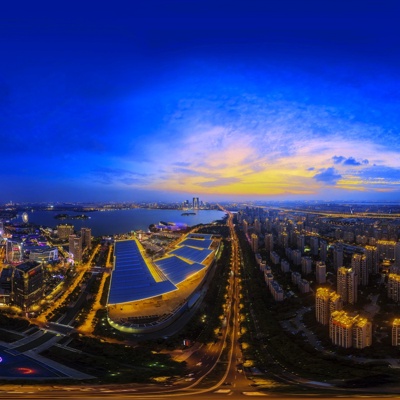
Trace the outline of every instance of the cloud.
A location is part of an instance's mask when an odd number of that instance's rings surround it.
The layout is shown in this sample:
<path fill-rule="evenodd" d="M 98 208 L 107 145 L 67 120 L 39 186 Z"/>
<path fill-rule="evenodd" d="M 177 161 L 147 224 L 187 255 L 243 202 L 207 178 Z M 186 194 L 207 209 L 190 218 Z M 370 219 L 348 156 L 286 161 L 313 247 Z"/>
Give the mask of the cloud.
<path fill-rule="evenodd" d="M 347 158 L 343 156 L 336 156 L 336 155 L 332 157 L 334 164 L 340 164 L 348 166 L 357 166 L 369 164 L 369 160 L 368 159 L 360 160 L 362 161 L 357 161 L 355 158 L 351 156 Z"/>
<path fill-rule="evenodd" d="M 344 165 L 354 166 L 358 166 L 362 164 L 362 163 L 357 161 L 352 157 L 350 157 L 344 161 L 343 164 Z"/>
<path fill-rule="evenodd" d="M 206 187 L 216 187 L 229 185 L 235 183 L 240 182 L 240 179 L 232 177 L 233 178 L 221 178 L 211 181 L 199 183 L 199 186 Z"/>
<path fill-rule="evenodd" d="M 334 164 L 339 164 L 346 160 L 346 158 L 342 156 L 336 156 L 336 155 L 332 157 Z"/>
<path fill-rule="evenodd" d="M 307 171 L 314 171 L 315 169 L 315 167 L 311 167 L 307 168 Z"/>
<path fill-rule="evenodd" d="M 343 178 L 342 177 L 333 167 L 329 167 L 331 168 L 322 169 L 319 173 L 315 174 L 313 178 L 318 182 L 335 185 L 339 179 Z"/>

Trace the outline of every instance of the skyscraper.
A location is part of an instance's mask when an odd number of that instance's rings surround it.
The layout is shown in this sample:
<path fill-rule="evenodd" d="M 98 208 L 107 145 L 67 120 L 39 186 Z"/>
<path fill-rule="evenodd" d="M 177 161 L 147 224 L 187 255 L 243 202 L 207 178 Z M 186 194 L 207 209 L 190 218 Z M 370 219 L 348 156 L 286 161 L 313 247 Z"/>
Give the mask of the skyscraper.
<path fill-rule="evenodd" d="M 326 266 L 324 262 L 320 261 L 319 260 L 316 264 L 316 281 L 319 285 L 320 284 L 326 283 Z"/>
<path fill-rule="evenodd" d="M 375 274 L 379 272 L 378 256 L 377 247 L 375 246 L 374 246 L 369 245 L 365 246 L 365 251 L 367 266 L 368 273 Z"/>
<path fill-rule="evenodd" d="M 395 318 L 392 325 L 392 346 L 400 346 L 400 320 L 399 318 Z"/>
<path fill-rule="evenodd" d="M 337 272 L 337 292 L 342 298 L 345 303 L 354 304 L 357 302 L 357 281 L 355 271 L 350 268 L 340 267 Z"/>
<path fill-rule="evenodd" d="M 311 254 L 314 256 L 316 256 L 318 255 L 319 245 L 319 238 L 314 236 L 313 235 L 310 239 Z"/>
<path fill-rule="evenodd" d="M 259 235 L 261 232 L 261 225 L 260 221 L 256 218 L 254 222 L 254 229 Z"/>
<path fill-rule="evenodd" d="M 91 229 L 89 228 L 81 228 L 82 246 L 87 248 L 90 249 L 91 249 Z"/>
<path fill-rule="evenodd" d="M 82 237 L 81 237 L 74 235 L 70 235 L 69 238 L 69 252 L 73 258 L 75 263 L 80 263 L 82 260 Z"/>
<path fill-rule="evenodd" d="M 272 251 L 273 251 L 273 235 L 271 234 L 266 234 L 264 240 L 265 244 L 265 248 L 267 252 L 268 253 Z"/>
<path fill-rule="evenodd" d="M 335 311 L 330 315 L 329 331 L 330 337 L 333 344 L 341 347 L 348 348 L 352 347 L 352 335 L 353 319 L 347 315 L 345 311 Z"/>
<path fill-rule="evenodd" d="M 395 265 L 396 267 L 400 267 L 400 242 L 396 242 L 395 247 Z"/>
<path fill-rule="evenodd" d="M 318 322 L 326 326 L 329 322 L 330 315 L 335 311 L 340 311 L 343 306 L 341 297 L 334 291 L 327 288 L 318 288 L 316 292 L 316 318 Z"/>
<path fill-rule="evenodd" d="M 396 274 L 390 273 L 388 277 L 388 297 L 393 300 L 393 301 L 398 302 L 400 301 L 400 275 Z"/>
<path fill-rule="evenodd" d="M 251 236 L 251 247 L 253 251 L 253 252 L 257 253 L 258 251 L 258 235 L 253 233 Z"/>
<path fill-rule="evenodd" d="M 328 246 L 326 241 L 322 240 L 320 242 L 320 257 L 321 261 L 326 262 L 327 256 L 327 248 Z"/>
<path fill-rule="evenodd" d="M 12 276 L 12 285 L 11 298 L 13 303 L 21 308 L 25 311 L 27 311 L 42 298 L 44 289 L 43 282 L 43 266 L 40 262 L 30 261 L 16 266 Z"/>
<path fill-rule="evenodd" d="M 61 224 L 57 226 L 58 237 L 63 240 L 69 238 L 69 236 L 73 234 L 74 230 L 74 226 L 73 225 L 65 224 Z"/>
<path fill-rule="evenodd" d="M 355 253 L 352 257 L 351 264 L 352 269 L 355 271 L 357 282 L 360 285 L 364 286 L 368 285 L 369 275 L 367 265 L 367 259 L 365 255 Z"/>
<path fill-rule="evenodd" d="M 333 250 L 333 259 L 334 269 L 337 270 L 341 267 L 343 266 L 343 245 L 340 243 L 336 243 Z"/>
<path fill-rule="evenodd" d="M 193 209 L 199 209 L 199 198 L 197 197 L 193 197 Z"/>

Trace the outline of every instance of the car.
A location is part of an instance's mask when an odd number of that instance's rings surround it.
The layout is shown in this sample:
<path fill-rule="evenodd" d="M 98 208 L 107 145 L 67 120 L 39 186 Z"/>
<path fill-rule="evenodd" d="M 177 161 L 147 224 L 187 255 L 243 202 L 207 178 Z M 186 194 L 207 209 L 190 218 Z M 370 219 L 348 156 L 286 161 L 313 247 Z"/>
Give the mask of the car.
<path fill-rule="evenodd" d="M 233 384 L 230 382 L 224 382 L 224 385 L 229 386 Z"/>

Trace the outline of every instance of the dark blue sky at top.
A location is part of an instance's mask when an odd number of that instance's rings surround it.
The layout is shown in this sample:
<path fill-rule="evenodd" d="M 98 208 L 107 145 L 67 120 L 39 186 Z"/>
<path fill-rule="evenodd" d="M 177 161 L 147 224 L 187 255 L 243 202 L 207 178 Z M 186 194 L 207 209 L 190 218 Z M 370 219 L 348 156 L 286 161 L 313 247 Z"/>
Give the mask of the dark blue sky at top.
<path fill-rule="evenodd" d="M 365 185 L 370 182 L 367 198 L 377 188 L 375 179 L 384 179 L 383 193 L 388 187 L 394 194 L 400 174 L 400 164 L 385 162 L 386 154 L 393 159 L 400 150 L 399 131 L 400 3 L 396 1 L 317 1 L 313 0 L 183 1 L 158 1 L 69 2 L 18 1 L 0 5 L 0 141 L 2 160 L 0 175 L 0 201 L 59 201 L 184 199 L 202 187 L 219 187 L 219 183 L 234 182 L 227 169 L 224 175 L 213 175 L 211 162 L 202 164 L 196 159 L 214 151 L 207 143 L 199 143 L 188 148 L 193 154 L 191 160 L 183 150 L 192 135 L 216 128 L 230 131 L 230 137 L 243 137 L 243 131 L 255 140 L 252 146 L 254 158 L 265 152 L 268 141 L 258 133 L 282 129 L 283 120 L 291 124 L 275 145 L 282 157 L 298 154 L 297 138 L 309 137 L 327 141 L 337 132 L 354 140 L 364 135 L 370 145 L 368 154 L 373 154 L 373 144 L 379 147 L 379 158 L 363 170 L 340 170 L 333 157 L 345 157 L 348 167 L 357 168 L 364 157 L 359 152 L 339 154 L 337 146 L 328 162 L 307 167 L 316 170 L 312 182 L 318 184 L 325 181 L 333 197 L 348 196 L 347 191 L 333 196 L 336 183 L 345 176 L 349 183 L 355 176 Z M 205 182 L 189 182 L 187 194 L 180 185 L 193 175 L 205 176 Z M 226 197 L 226 191 L 204 192 L 206 198 Z M 278 108 L 271 114 L 271 103 Z"/>

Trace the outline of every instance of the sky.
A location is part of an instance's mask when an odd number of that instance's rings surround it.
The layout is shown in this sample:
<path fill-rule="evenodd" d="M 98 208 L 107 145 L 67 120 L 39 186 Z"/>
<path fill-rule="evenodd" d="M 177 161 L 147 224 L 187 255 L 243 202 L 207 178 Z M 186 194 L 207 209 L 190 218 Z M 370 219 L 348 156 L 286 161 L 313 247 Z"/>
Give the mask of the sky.
<path fill-rule="evenodd" d="M 35 201 L 183 201 L 194 196 L 206 201 L 233 200 L 291 200 L 400 201 L 400 2 L 396 0 L 229 0 L 148 0 L 100 2 L 96 1 L 17 1 L 2 3 L 0 15 L 0 203 Z"/>

